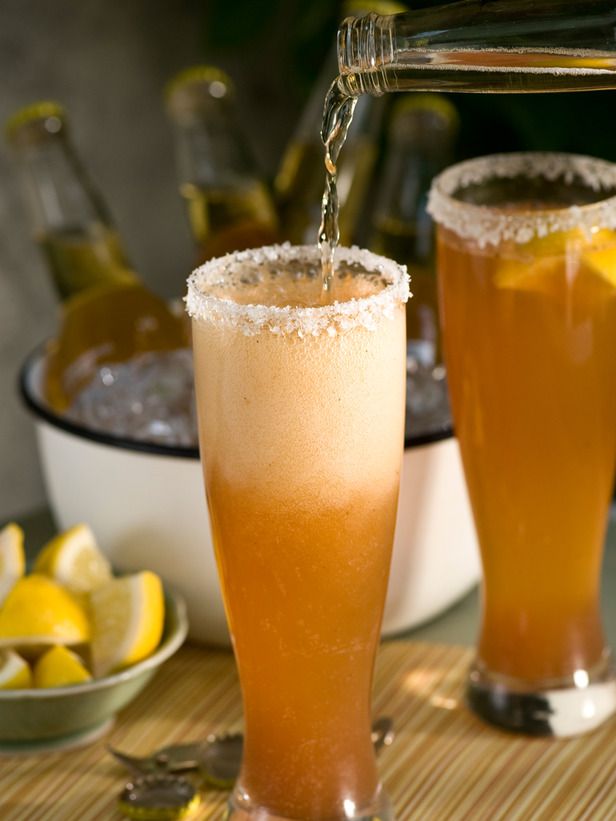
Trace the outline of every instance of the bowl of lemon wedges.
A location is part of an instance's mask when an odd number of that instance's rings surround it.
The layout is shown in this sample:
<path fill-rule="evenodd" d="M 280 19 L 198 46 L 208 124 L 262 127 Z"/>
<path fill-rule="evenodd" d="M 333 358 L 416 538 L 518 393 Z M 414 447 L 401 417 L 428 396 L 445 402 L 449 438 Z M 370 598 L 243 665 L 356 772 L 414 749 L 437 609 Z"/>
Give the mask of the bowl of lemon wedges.
<path fill-rule="evenodd" d="M 178 649 L 187 634 L 187 620 L 183 601 L 164 589 L 157 574 L 147 571 L 115 577 L 90 528 L 82 523 L 56 536 L 41 551 L 27 573 L 23 532 L 17 524 L 9 524 L 0 531 L 0 751 L 55 749 L 89 742 L 102 735 L 110 726 L 118 712 L 142 690 L 162 662 Z"/>

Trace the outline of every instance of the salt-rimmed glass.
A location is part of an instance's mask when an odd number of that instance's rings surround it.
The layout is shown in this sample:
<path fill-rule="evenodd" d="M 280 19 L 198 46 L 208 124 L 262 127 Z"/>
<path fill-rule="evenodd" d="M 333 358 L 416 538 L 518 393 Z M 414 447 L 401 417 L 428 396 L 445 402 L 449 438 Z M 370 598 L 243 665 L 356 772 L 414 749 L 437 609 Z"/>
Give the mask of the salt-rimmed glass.
<path fill-rule="evenodd" d="M 602 629 L 599 596 L 601 560 L 616 460 L 616 165 L 591 158 L 559 154 L 526 153 L 480 158 L 451 167 L 433 182 L 429 208 L 438 225 L 438 273 L 445 354 L 454 422 L 460 446 L 481 549 L 484 575 L 481 626 L 476 659 L 469 676 L 468 697 L 471 708 L 486 720 L 506 728 L 534 734 L 573 735 L 595 728 L 616 711 L 616 680 Z"/>
<path fill-rule="evenodd" d="M 403 443 L 406 369 L 404 304 L 409 293 L 405 269 L 384 258 L 356 249 L 339 249 L 331 304 L 321 305 L 320 256 L 317 247 L 294 247 L 288 245 L 237 253 L 206 263 L 189 278 L 187 304 L 192 317 L 200 443 L 215 549 L 243 695 L 245 737 L 242 770 L 230 802 L 230 818 L 266 821 L 392 818 L 379 781 L 370 736 L 370 690 L 390 562 Z"/>

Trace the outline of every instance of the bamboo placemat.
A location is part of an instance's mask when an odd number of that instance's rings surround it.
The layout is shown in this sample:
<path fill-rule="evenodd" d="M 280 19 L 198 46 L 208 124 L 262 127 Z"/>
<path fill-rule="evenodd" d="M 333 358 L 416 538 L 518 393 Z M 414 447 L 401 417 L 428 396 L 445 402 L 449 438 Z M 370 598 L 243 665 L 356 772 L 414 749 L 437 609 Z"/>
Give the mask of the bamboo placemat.
<path fill-rule="evenodd" d="M 377 666 L 374 713 L 392 715 L 396 729 L 395 743 L 380 754 L 381 772 L 400 821 L 614 821 L 616 817 L 616 721 L 612 721 L 591 735 L 566 741 L 517 737 L 488 728 L 469 714 L 462 704 L 463 682 L 472 652 L 468 648 L 394 641 L 383 644 Z M 163 667 L 139 699 L 122 712 L 109 736 L 85 748 L 66 752 L 0 758 L 0 820 L 5 821 L 90 821 L 122 819 L 114 804 L 127 776 L 104 750 L 107 742 L 133 754 L 144 754 L 163 744 L 199 739 L 209 733 L 240 728 L 240 699 L 234 666 L 230 654 L 186 646 Z M 202 809 L 193 817 L 199 821 L 222 819 L 226 796 L 208 791 Z"/>

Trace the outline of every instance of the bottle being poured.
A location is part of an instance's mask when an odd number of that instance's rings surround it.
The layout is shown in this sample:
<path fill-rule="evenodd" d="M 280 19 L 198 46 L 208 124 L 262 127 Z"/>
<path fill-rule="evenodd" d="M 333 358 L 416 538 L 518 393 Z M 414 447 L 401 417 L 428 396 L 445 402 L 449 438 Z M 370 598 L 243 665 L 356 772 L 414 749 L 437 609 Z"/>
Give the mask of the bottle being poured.
<path fill-rule="evenodd" d="M 401 14 L 387 15 L 370 14 L 345 19 L 338 32 L 339 75 L 330 88 L 325 100 L 322 134 L 325 150 L 326 181 L 319 238 L 323 264 L 323 293 L 325 301 L 331 296 L 334 274 L 334 254 L 338 239 L 336 181 L 336 162 L 352 118 L 355 101 L 361 93 L 377 95 L 395 91 L 437 91 L 483 93 L 527 93 L 616 89 L 616 0 L 459 0 Z"/>

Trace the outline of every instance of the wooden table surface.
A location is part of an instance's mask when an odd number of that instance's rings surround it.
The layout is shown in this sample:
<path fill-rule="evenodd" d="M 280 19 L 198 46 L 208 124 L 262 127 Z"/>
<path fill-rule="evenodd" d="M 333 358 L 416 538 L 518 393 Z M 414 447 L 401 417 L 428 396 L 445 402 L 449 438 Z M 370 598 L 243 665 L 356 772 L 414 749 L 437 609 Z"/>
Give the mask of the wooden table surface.
<path fill-rule="evenodd" d="M 462 704 L 463 684 L 472 651 L 462 647 L 390 640 L 381 646 L 376 673 L 374 713 L 392 716 L 396 730 L 395 742 L 379 754 L 381 772 L 399 821 L 499 821 L 613 821 L 616 817 L 616 721 L 612 720 L 591 735 L 571 740 L 532 739 L 506 734 L 481 724 Z M 0 758 L 0 818 L 4 821 L 92 821 L 121 819 L 115 803 L 127 776 L 105 750 L 106 742 L 133 754 L 146 754 L 160 745 L 203 738 L 209 733 L 241 728 L 240 692 L 231 654 L 187 645 L 164 665 L 140 698 L 122 712 L 107 737 L 78 750 L 34 755 L 16 755 Z M 226 794 L 209 790 L 194 817 L 198 821 L 223 819 Z"/>
<path fill-rule="evenodd" d="M 397 734 L 394 744 L 380 754 L 381 771 L 400 821 L 616 821 L 616 721 L 612 720 L 599 731 L 578 739 L 561 741 L 515 737 L 482 725 L 462 704 L 463 684 L 478 622 L 478 596 L 475 590 L 440 617 L 394 641 L 386 641 L 381 647 L 375 681 L 374 713 L 393 716 Z M 231 653 L 187 646 L 166 663 L 135 704 L 122 711 L 108 736 L 83 749 L 42 755 L 0 756 L 0 821 L 85 821 L 121 819 L 115 803 L 127 776 L 104 750 L 107 742 L 134 754 L 144 754 L 161 745 L 203 738 L 211 732 L 222 732 L 241 728 L 240 696 Z M 603 572 L 603 612 L 609 642 L 616 648 L 616 515 L 613 509 L 608 535 Z M 48 511 L 40 511 L 24 520 L 28 544 L 37 549 L 54 531 Z M 223 819 L 225 794 L 205 792 L 204 802 L 194 819 Z"/>

